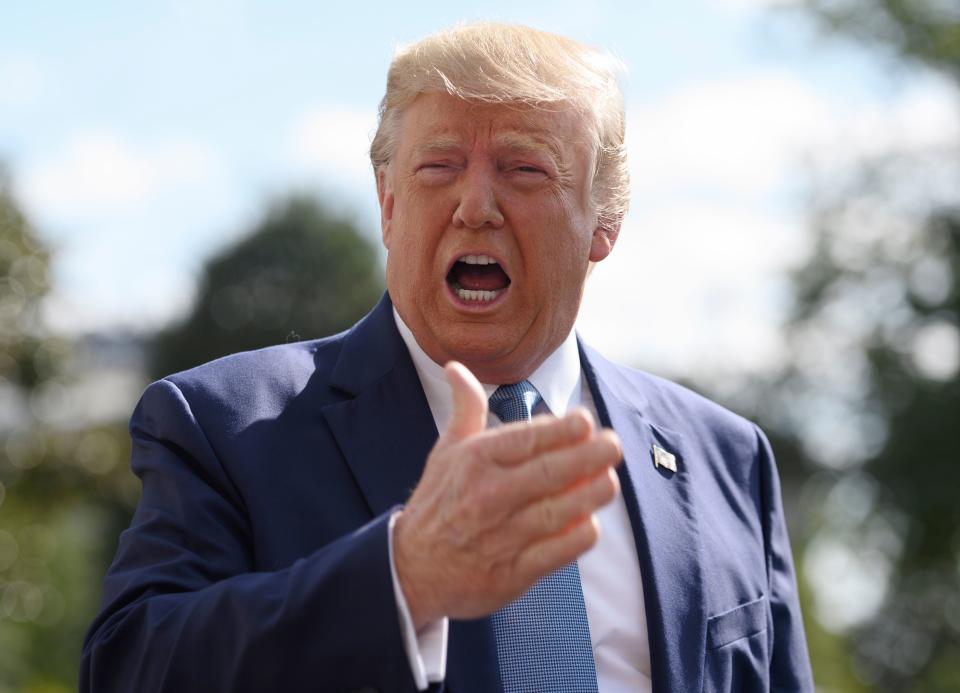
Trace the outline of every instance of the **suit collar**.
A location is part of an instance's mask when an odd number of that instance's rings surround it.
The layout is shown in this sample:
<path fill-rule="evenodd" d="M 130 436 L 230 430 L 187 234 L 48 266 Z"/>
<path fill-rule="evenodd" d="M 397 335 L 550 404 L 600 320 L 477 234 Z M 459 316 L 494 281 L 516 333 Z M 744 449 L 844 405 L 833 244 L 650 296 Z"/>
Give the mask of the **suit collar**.
<path fill-rule="evenodd" d="M 353 397 L 323 407 L 323 413 L 374 517 L 406 501 L 420 477 L 425 460 L 437 437 L 437 432 L 413 365 L 393 322 L 389 297 L 385 294 L 377 306 L 345 335 L 340 354 L 331 374 L 330 383 Z"/>
<path fill-rule="evenodd" d="M 409 362 L 409 357 L 392 320 L 392 304 L 386 291 L 373 310 L 346 332 L 338 358 L 331 372 L 330 383 L 333 387 L 340 389 L 351 395 L 356 395 L 389 373 L 397 362 L 405 357 Z"/>
<path fill-rule="evenodd" d="M 612 427 L 622 440 L 625 461 L 618 470 L 640 561 L 645 603 L 654 693 L 701 689 L 707 618 L 699 533 L 690 476 L 692 472 L 685 442 L 679 433 L 654 421 L 648 398 L 621 369 L 581 343 L 581 361 L 602 425 Z M 677 472 L 654 466 L 652 452 L 654 444 L 674 454 L 678 463 Z"/>

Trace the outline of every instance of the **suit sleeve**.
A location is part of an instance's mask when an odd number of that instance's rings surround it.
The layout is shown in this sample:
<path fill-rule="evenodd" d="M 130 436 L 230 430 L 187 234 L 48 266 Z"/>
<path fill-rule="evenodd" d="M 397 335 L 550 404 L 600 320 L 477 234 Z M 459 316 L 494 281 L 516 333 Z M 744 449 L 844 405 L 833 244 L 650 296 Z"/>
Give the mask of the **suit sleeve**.
<path fill-rule="evenodd" d="M 772 622 L 772 644 L 770 664 L 770 683 L 772 691 L 813 692 L 814 688 L 798 596 L 795 572 L 783 511 L 779 478 L 773 454 L 766 436 L 757 428 L 761 482 L 764 541 L 767 561 L 768 590 Z"/>
<path fill-rule="evenodd" d="M 147 389 L 131 420 L 132 469 L 142 481 L 142 496 L 130 528 L 122 534 L 116 557 L 105 579 L 102 608 L 87 636 L 82 653 L 80 691 L 134 691 L 260 691 L 343 690 L 416 691 L 399 630 L 388 553 L 388 513 L 280 570 L 254 573 L 252 532 L 241 498 L 175 383 L 161 380 Z"/>

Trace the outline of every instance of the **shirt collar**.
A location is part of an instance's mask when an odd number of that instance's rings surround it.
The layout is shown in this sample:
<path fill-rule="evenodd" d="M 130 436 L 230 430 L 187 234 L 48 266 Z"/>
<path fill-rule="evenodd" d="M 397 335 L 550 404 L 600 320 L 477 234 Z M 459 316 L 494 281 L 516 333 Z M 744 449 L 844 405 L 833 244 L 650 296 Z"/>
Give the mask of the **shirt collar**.
<path fill-rule="evenodd" d="M 581 367 L 575 332 L 571 330 L 567 337 L 556 350 L 552 352 L 528 379 L 537 390 L 551 413 L 559 417 L 581 403 Z M 403 321 L 394 306 L 393 313 L 397 327 L 410 353 L 428 401 L 434 413 L 451 410 L 452 400 L 442 366 L 434 362 L 422 349 L 411 331 Z M 500 384 L 482 383 L 488 399 Z"/>

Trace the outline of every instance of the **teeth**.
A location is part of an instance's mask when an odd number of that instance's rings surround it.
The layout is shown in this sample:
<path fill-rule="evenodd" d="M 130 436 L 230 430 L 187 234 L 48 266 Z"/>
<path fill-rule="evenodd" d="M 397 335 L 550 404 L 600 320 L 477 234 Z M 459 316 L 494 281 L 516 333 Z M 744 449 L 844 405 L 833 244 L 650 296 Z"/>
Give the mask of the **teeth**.
<path fill-rule="evenodd" d="M 484 265 L 497 264 L 497 261 L 493 258 L 487 255 L 467 255 L 462 257 L 459 261 L 468 264 Z"/>
<path fill-rule="evenodd" d="M 491 291 L 481 290 L 470 290 L 459 288 L 456 291 L 458 296 L 465 301 L 488 302 L 494 300 L 502 290 Z"/>

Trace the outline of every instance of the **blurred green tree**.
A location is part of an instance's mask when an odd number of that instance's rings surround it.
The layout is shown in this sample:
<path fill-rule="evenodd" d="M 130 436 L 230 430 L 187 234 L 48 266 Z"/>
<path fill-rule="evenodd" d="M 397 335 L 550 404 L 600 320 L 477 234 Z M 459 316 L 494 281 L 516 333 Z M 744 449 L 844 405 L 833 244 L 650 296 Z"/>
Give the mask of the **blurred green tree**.
<path fill-rule="evenodd" d="M 52 374 L 57 359 L 44 332 L 40 315 L 41 301 L 49 287 L 49 253 L 39 240 L 13 198 L 6 173 L 0 167 L 0 385 L 30 389 Z"/>
<path fill-rule="evenodd" d="M 832 175 L 818 186 L 811 201 L 815 248 L 810 261 L 793 276 L 794 304 L 786 328 L 792 363 L 775 381 L 760 386 L 753 412 L 775 435 L 779 458 L 788 480 L 814 474 L 794 499 L 804 508 L 808 541 L 803 550 L 806 577 L 814 586 L 851 580 L 846 605 L 824 600 L 816 609 L 822 622 L 847 638 L 852 667 L 866 686 L 883 691 L 960 691 L 960 284 L 960 142 L 947 145 L 893 152 L 864 160 L 850 176 Z M 960 5 L 934 0 L 803 0 L 798 4 L 824 31 L 878 48 L 902 64 L 934 70 L 960 89 Z M 814 623 L 810 642 L 816 658 L 825 655 L 824 641 L 834 637 Z M 826 678 L 817 670 L 819 683 L 832 686 L 843 680 L 842 666 L 831 657 Z"/>
<path fill-rule="evenodd" d="M 120 461 L 129 455 L 125 432 L 118 425 L 68 431 L 54 425 L 50 410 L 62 402 L 70 344 L 48 333 L 41 311 L 49 286 L 50 254 L 13 198 L 7 178 L 0 176 L 0 431 L 0 691 L 69 691 L 75 689 L 81 639 L 96 609 L 103 566 L 114 549 L 116 535 L 127 519 L 138 489 L 136 481 L 121 471 Z"/>
<path fill-rule="evenodd" d="M 948 0 L 801 0 L 802 9 L 830 34 L 844 36 L 885 51 L 896 58 L 941 71 L 955 82 L 960 82 L 960 64 L 956 61 L 960 50 L 960 11 L 957 4 Z"/>
<path fill-rule="evenodd" d="M 124 422 L 85 425 L 63 415 L 63 402 L 70 399 L 71 378 L 79 376 L 74 345 L 49 333 L 43 321 L 43 303 L 49 289 L 50 254 L 15 201 L 5 178 L 0 177 L 0 598 L 0 693 L 19 691 L 58 693 L 75 690 L 81 640 L 98 606 L 101 579 L 139 495 L 139 484 L 128 470 L 129 442 Z M 207 263 L 194 312 L 180 325 L 156 335 L 154 367 L 158 375 L 185 368 L 227 353 L 283 341 L 292 329 L 306 337 L 327 334 L 350 325 L 375 303 L 383 286 L 375 249 L 347 222 L 329 215 L 316 200 L 294 196 L 273 207 L 249 237 Z"/>
<path fill-rule="evenodd" d="M 193 310 L 184 321 L 159 334 L 153 346 L 152 373 L 157 378 L 233 352 L 262 347 L 282 341 L 326 336 L 347 328 L 375 304 L 383 290 L 383 280 L 376 249 L 346 220 L 333 215 L 314 199 L 306 196 L 293 196 L 273 206 L 247 237 L 209 261 L 204 269 Z"/>
<path fill-rule="evenodd" d="M 960 691 L 960 481 L 960 328 L 960 207 L 939 206 L 924 213 L 905 209 L 900 174 L 882 183 L 875 174 L 859 180 L 860 190 L 851 196 L 827 195 L 817 215 L 817 247 L 813 260 L 794 276 L 798 300 L 786 331 L 793 350 L 792 366 L 770 389 L 775 391 L 760 418 L 774 421 L 808 469 L 823 469 L 803 491 L 811 509 L 810 540 L 805 549 L 807 576 L 815 585 L 855 575 L 867 586 L 851 596 L 866 622 L 846 624 L 835 619 L 829 600 L 820 605 L 820 615 L 838 626 L 855 625 L 849 632 L 855 667 L 863 680 L 879 690 Z M 888 160 L 883 164 L 899 170 L 905 162 Z"/>

